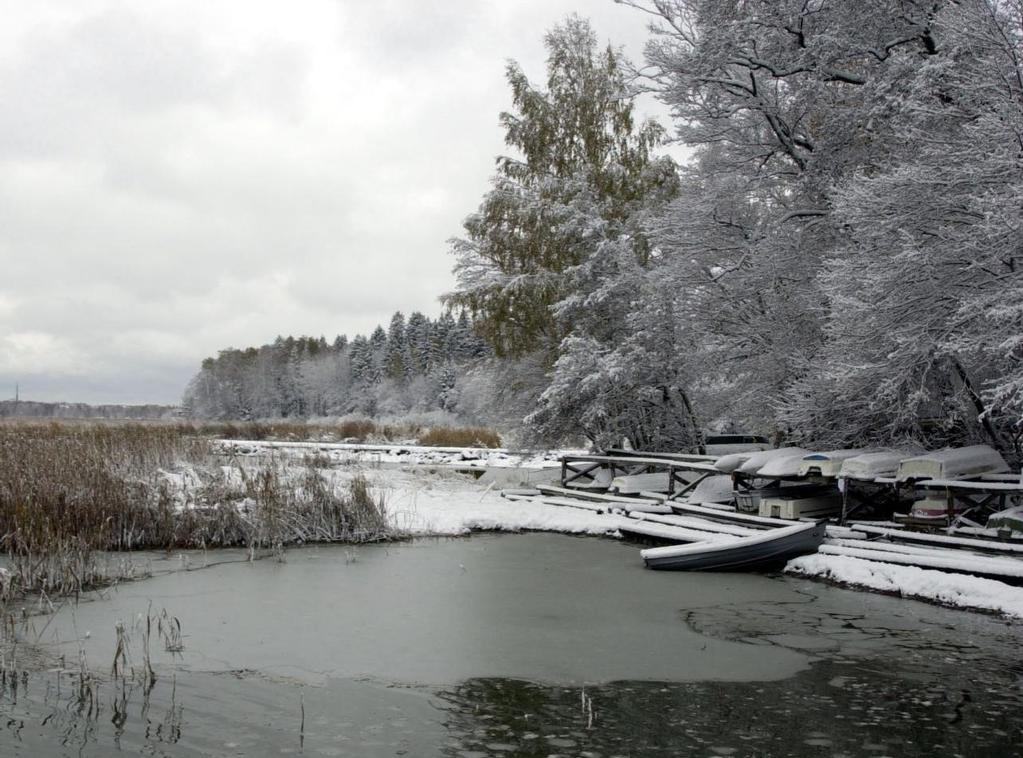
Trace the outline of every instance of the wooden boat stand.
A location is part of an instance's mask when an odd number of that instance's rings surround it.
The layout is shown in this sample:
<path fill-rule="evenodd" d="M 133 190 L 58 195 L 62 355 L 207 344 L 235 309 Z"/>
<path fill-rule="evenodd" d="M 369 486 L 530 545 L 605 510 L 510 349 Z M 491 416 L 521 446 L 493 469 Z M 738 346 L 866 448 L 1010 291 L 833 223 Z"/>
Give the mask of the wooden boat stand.
<path fill-rule="evenodd" d="M 631 454 L 621 455 L 578 454 L 561 456 L 561 485 L 568 488 L 575 482 L 595 480 L 595 472 L 601 469 L 609 470 L 612 478 L 623 476 L 666 471 L 668 475 L 668 499 L 675 499 L 689 492 L 703 479 L 713 474 L 718 473 L 711 463 L 712 457 L 680 454 L 667 457 Z M 694 482 L 682 477 L 681 472 L 700 471 L 700 475 Z"/>

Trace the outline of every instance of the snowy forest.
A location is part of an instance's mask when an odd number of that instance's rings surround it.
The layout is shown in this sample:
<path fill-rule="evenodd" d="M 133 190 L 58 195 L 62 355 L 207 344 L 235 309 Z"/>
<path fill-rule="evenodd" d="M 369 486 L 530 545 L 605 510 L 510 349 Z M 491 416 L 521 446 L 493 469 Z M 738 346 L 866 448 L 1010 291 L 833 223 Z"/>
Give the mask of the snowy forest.
<path fill-rule="evenodd" d="M 484 342 L 475 334 L 464 311 L 456 320 L 449 311 L 434 321 L 416 311 L 406 320 L 401 311 L 394 314 L 386 330 L 379 325 L 370 336 L 338 336 L 330 343 L 323 337 L 279 337 L 272 343 L 256 348 L 222 350 L 216 358 L 207 358 L 186 390 L 183 403 L 187 415 L 204 418 L 240 420 L 321 417 L 353 414 L 365 416 L 398 415 L 414 412 L 447 411 L 455 418 L 462 409 L 457 383 L 465 381 L 466 368 L 489 353 Z"/>
<path fill-rule="evenodd" d="M 599 447 L 628 437 L 636 447 L 655 450 L 692 448 L 709 429 L 735 428 L 824 448 L 915 441 L 931 446 L 984 441 L 1019 460 L 1023 398 L 1023 6 L 1022 0 L 866 0 L 848 4 L 816 0 L 620 0 L 651 22 L 644 61 L 632 62 L 596 37 L 587 21 L 573 16 L 547 33 L 548 66 L 544 83 L 532 83 L 514 61 L 507 68 L 512 108 L 500 116 L 510 154 L 498 158 L 492 183 L 452 244 L 457 285 L 442 298 L 482 340 L 471 349 L 394 373 L 384 330 L 356 346 L 283 340 L 255 351 L 228 351 L 205 364 L 185 398 L 194 412 L 234 415 L 309 415 L 343 409 L 378 413 L 386 403 L 450 408 L 486 422 L 488 412 L 518 420 L 524 441 L 588 440 Z M 656 95 L 673 114 L 666 125 L 636 119 L 634 99 L 644 93 Z M 460 377 L 472 377 L 472 407 L 447 399 Z M 667 142 L 688 148 L 687 160 L 676 164 L 659 148 Z"/>

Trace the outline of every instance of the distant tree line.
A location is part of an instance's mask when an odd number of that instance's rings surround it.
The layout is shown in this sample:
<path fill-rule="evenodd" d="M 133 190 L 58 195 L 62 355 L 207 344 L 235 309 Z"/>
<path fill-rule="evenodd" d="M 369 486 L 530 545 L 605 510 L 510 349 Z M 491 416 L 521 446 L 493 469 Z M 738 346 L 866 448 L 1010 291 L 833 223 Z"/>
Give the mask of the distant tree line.
<path fill-rule="evenodd" d="M 105 404 L 95 405 L 80 403 L 25 401 L 26 400 L 0 400 L 0 418 L 44 418 L 67 419 L 122 419 L 143 420 L 175 418 L 180 415 L 180 407 L 151 404 L 137 405 Z"/>
<path fill-rule="evenodd" d="M 464 310 L 456 317 L 450 311 L 433 320 L 416 311 L 406 319 L 402 312 L 395 313 L 386 329 L 380 325 L 368 336 L 358 335 L 350 340 L 342 335 L 329 342 L 323 337 L 279 337 L 272 343 L 257 347 L 221 350 L 216 357 L 207 358 L 184 392 L 183 407 L 187 415 L 203 418 L 245 420 L 268 418 L 301 418 L 351 414 L 376 415 L 438 410 L 456 413 L 459 403 L 459 383 L 471 363 L 490 353 L 483 340 L 477 336 Z"/>

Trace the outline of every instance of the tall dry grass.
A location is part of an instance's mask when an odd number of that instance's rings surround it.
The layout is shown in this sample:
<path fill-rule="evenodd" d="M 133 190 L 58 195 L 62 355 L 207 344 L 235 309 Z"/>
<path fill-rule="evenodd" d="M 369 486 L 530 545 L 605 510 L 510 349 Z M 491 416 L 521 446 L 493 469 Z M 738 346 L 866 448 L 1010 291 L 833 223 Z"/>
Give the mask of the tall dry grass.
<path fill-rule="evenodd" d="M 273 460 L 253 470 L 225 470 L 214 460 L 209 442 L 197 436 L 190 425 L 142 424 L 65 424 L 20 422 L 0 424 L 0 552 L 8 554 L 10 584 L 19 590 L 64 594 L 134 575 L 130 561 L 113 560 L 100 552 L 144 549 L 207 548 L 235 546 L 280 551 L 287 545 L 304 542 L 381 540 L 397 536 L 388 528 L 384 500 L 371 494 L 365 481 L 358 476 L 348 485 L 335 484 L 313 466 L 296 466 Z"/>
<path fill-rule="evenodd" d="M 449 447 L 473 447 L 496 448 L 501 447 L 501 440 L 499 435 L 492 430 L 481 427 L 436 427 L 428 430 L 419 437 L 420 444 L 428 446 Z"/>
<path fill-rule="evenodd" d="M 243 474 L 243 487 L 239 490 L 245 497 L 240 512 L 245 515 L 255 514 L 251 544 L 275 550 L 284 544 L 307 542 L 365 542 L 386 539 L 395 535 L 388 525 L 384 498 L 373 494 L 365 477 L 357 474 L 344 485 L 335 484 L 314 467 L 294 468 L 278 461 L 258 469 L 252 474 Z"/>

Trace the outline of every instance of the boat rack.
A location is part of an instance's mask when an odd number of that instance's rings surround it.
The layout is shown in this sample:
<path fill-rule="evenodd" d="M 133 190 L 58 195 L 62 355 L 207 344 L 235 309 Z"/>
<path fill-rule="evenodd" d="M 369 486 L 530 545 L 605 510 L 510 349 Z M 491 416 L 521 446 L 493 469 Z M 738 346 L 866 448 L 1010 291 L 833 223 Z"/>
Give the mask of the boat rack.
<path fill-rule="evenodd" d="M 561 487 L 590 488 L 597 482 L 597 472 L 609 472 L 611 478 L 664 471 L 668 477 L 668 499 L 675 499 L 691 491 L 706 477 L 719 473 L 713 465 L 714 456 L 678 454 L 656 455 L 616 454 L 612 455 L 594 454 L 573 454 L 561 456 Z M 695 479 L 682 478 L 681 472 L 699 472 Z"/>

